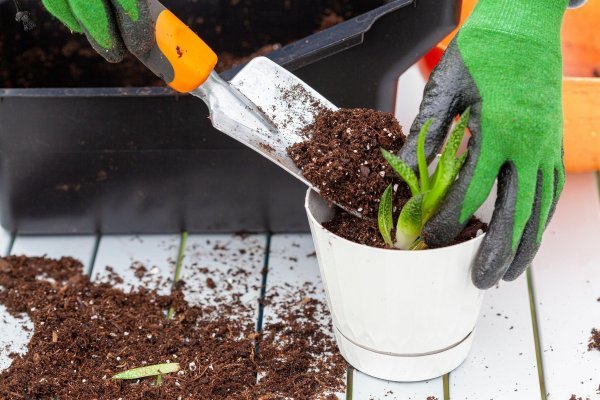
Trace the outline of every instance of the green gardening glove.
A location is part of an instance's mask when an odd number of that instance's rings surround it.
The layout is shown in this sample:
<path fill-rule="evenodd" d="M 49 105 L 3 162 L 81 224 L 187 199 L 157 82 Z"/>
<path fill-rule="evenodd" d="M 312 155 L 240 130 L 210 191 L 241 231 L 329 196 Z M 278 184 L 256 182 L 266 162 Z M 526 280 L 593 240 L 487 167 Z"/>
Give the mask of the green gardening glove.
<path fill-rule="evenodd" d="M 450 44 L 426 86 L 419 114 L 400 156 L 411 165 L 417 165 L 415 157 L 419 130 L 428 119 L 433 118 L 425 146 L 428 160 L 432 160 L 444 142 L 449 127 L 455 116 L 471 105 L 471 118 L 468 126 L 472 135 L 465 164 L 436 215 L 425 225 L 422 235 L 427 245 L 436 246 L 448 244 L 462 229 L 488 196 L 497 177 L 498 181 L 498 195 L 489 229 L 477 255 L 472 272 L 473 284 L 482 289 L 490 288 L 501 279 L 512 280 L 519 276 L 531 262 L 539 247 L 543 232 L 551 216 L 564 184 L 565 176 L 562 157 L 562 104 L 561 100 L 562 66 L 560 35 L 561 22 L 569 0 L 480 0 L 470 17 Z"/>
<path fill-rule="evenodd" d="M 87 37 L 93 48 L 109 62 L 120 62 L 126 54 L 126 49 L 137 55 L 144 54 L 150 50 L 154 42 L 154 28 L 150 17 L 147 0 L 41 0 L 46 9 L 57 18 L 73 32 L 84 33 Z"/>

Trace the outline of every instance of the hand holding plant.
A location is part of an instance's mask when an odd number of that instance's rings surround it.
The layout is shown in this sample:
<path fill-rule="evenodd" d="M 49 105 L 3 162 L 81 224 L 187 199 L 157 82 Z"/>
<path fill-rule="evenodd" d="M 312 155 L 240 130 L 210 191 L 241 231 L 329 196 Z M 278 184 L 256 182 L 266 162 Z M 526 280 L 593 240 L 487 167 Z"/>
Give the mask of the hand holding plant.
<path fill-rule="evenodd" d="M 395 171 L 409 186 L 412 196 L 402 209 L 396 225 L 395 238 L 392 240 L 393 216 L 393 188 L 391 184 L 385 190 L 380 202 L 378 216 L 378 222 L 380 233 L 388 246 L 403 249 L 415 249 L 424 248 L 424 243 L 420 239 L 422 229 L 425 224 L 436 212 L 450 187 L 455 180 L 466 158 L 466 152 L 457 157 L 456 153 L 464 136 L 471 109 L 467 109 L 461 116 L 453 130 L 443 151 L 434 173 L 430 177 L 424 147 L 427 132 L 433 120 L 428 120 L 423 126 L 419 134 L 417 149 L 418 170 L 419 178 L 415 173 L 406 163 L 385 149 L 381 149 L 382 155 Z"/>

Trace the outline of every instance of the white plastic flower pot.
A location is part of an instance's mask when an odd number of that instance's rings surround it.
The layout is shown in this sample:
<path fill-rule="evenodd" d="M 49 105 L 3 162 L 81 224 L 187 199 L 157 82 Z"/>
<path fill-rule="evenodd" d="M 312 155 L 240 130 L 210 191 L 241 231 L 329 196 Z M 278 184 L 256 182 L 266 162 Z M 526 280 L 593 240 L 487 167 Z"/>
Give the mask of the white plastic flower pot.
<path fill-rule="evenodd" d="M 408 251 L 374 248 L 352 242 L 333 234 L 321 225 L 333 217 L 334 210 L 318 193 L 308 190 L 305 203 L 313 239 L 333 321 L 334 331 L 340 352 L 353 367 L 371 376 L 394 381 L 418 381 L 438 377 L 458 367 L 466 358 L 471 346 L 484 292 L 476 288 L 471 281 L 471 265 L 484 235 L 460 244 L 443 248 L 417 251 Z M 489 221 L 486 215 L 478 215 L 485 221 Z"/>

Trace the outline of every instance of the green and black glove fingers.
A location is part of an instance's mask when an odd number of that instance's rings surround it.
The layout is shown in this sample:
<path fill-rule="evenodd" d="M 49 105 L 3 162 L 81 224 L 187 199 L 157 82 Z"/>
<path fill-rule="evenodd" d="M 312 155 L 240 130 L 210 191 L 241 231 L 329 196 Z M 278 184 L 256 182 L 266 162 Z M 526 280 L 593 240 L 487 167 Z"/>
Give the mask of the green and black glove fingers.
<path fill-rule="evenodd" d="M 421 126 L 430 118 L 434 119 L 426 143 L 428 159 L 432 159 L 440 148 L 455 116 L 471 106 L 469 154 L 459 176 L 438 212 L 423 229 L 424 240 L 431 246 L 445 245 L 455 238 L 488 196 L 497 177 L 498 181 L 498 196 L 489 229 L 478 253 L 472 272 L 474 285 L 483 289 L 491 287 L 501 279 L 512 280 L 519 276 L 531 262 L 539 247 L 542 235 L 556 204 L 564 183 L 564 169 L 562 159 L 562 62 L 560 42 L 561 21 L 569 0 L 480 0 L 470 17 L 451 43 L 427 84 L 419 114 L 413 125 L 407 143 L 399 156 L 415 166 L 416 141 Z"/>
<path fill-rule="evenodd" d="M 134 54 L 143 54 L 150 50 L 154 41 L 154 28 L 150 17 L 147 0 L 42 0 L 46 9 L 72 31 L 85 34 L 95 50 L 110 62 L 118 62 L 122 60 L 127 49 Z"/>

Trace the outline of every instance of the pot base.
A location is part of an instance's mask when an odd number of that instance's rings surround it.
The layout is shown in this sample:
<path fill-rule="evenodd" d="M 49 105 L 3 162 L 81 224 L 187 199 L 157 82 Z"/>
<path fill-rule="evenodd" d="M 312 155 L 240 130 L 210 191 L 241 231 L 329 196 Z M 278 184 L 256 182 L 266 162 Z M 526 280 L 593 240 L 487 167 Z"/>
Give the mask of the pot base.
<path fill-rule="evenodd" d="M 348 339 L 335 328 L 334 330 L 339 350 L 348 363 L 361 372 L 379 379 L 402 382 L 413 382 L 427 380 L 439 377 L 457 368 L 466 359 L 471 347 L 474 335 L 474 330 L 462 340 L 453 346 L 438 352 L 419 355 L 406 355 L 388 354 L 365 348 L 356 344 Z"/>

